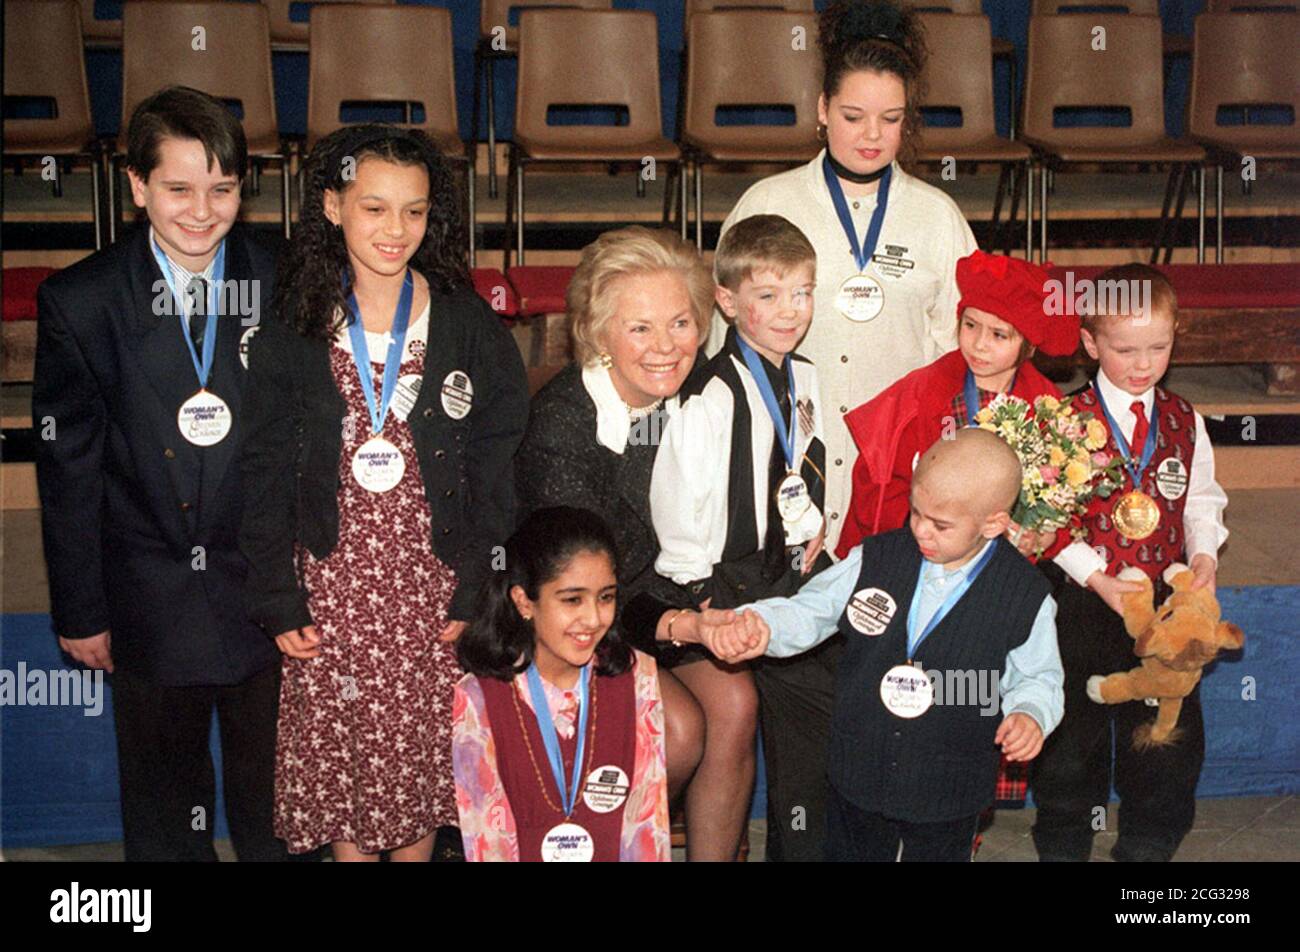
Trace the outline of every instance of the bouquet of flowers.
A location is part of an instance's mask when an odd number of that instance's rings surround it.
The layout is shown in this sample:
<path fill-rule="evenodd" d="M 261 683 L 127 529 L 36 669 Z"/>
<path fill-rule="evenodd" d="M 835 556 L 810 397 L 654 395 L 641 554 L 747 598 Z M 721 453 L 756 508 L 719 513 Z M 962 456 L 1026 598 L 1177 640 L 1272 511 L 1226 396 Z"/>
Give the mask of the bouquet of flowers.
<path fill-rule="evenodd" d="M 1016 451 L 1022 465 L 1023 481 L 1012 519 L 1029 531 L 1054 530 L 1070 524 L 1072 517 L 1081 514 L 1094 496 L 1106 498 L 1123 484 L 1121 456 L 1106 452 L 1107 432 L 1103 423 L 1088 412 L 1075 412 L 1070 399 L 1060 400 L 1047 395 L 1036 398 L 1032 411 L 1026 400 L 1003 393 L 976 415 L 975 424 L 998 435 Z"/>

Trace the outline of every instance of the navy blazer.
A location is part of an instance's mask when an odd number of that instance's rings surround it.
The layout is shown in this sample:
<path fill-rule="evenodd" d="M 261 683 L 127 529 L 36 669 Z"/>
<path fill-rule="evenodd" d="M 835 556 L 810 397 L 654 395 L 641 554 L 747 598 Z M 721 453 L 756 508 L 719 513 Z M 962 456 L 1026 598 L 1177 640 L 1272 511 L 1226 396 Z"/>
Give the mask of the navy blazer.
<path fill-rule="evenodd" d="M 241 338 L 271 300 L 274 276 L 273 254 L 256 244 L 239 223 L 226 238 L 225 280 L 241 282 L 240 298 L 255 306 L 259 314 L 220 316 L 210 389 L 230 405 L 234 426 L 221 442 L 202 449 L 183 438 L 176 423 L 179 406 L 199 388 L 180 318 L 170 306 L 163 276 L 150 247 L 148 226 L 142 223 L 114 245 L 50 277 L 38 290 L 38 334 L 33 402 L 37 471 L 54 632 L 78 640 L 110 628 L 114 667 L 165 685 L 237 685 L 280 659 L 274 644 L 248 619 L 244 591 L 247 566 L 237 548 L 242 503 L 238 462 L 243 429 L 241 415 L 246 374 L 239 357 Z"/>

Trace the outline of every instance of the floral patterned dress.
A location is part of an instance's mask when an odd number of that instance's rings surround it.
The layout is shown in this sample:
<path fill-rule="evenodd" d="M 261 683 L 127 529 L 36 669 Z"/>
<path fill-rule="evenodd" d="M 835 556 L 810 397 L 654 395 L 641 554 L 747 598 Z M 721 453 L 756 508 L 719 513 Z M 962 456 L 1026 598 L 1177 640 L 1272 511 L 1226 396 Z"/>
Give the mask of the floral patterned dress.
<path fill-rule="evenodd" d="M 460 672 L 453 645 L 438 640 L 457 581 L 453 571 L 436 557 L 431 547 L 431 517 L 410 431 L 395 399 L 382 434 L 402 451 L 407 467 L 397 487 L 380 494 L 363 489 L 352 477 L 352 455 L 370 435 L 369 415 L 345 334 L 330 350 L 331 371 L 348 407 L 340 459 L 339 544 L 321 561 L 302 551 L 309 606 L 321 640 L 321 654 L 312 660 L 284 659 L 277 742 L 275 830 L 293 852 L 304 852 L 334 841 L 349 841 L 365 852 L 389 850 L 415 842 L 440 827 L 457 823 L 451 748 L 453 694 Z M 399 375 L 423 375 L 428 310 L 410 326 Z M 367 335 L 370 355 L 385 353 L 381 335 Z M 376 398 L 384 364 L 374 361 Z"/>

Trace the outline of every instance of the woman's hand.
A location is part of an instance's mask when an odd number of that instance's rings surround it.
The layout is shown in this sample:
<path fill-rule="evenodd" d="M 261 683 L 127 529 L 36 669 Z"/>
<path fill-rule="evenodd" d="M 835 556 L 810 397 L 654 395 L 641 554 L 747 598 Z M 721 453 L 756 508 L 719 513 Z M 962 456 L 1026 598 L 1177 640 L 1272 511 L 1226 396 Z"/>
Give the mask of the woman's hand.
<path fill-rule="evenodd" d="M 823 518 L 822 527 L 818 533 L 807 545 L 803 552 L 801 574 L 806 575 L 810 573 L 815 562 L 823 550 L 825 538 L 825 522 Z"/>
<path fill-rule="evenodd" d="M 318 657 L 321 653 L 320 644 L 320 637 L 314 625 L 309 625 L 299 629 L 291 629 L 276 636 L 275 641 L 282 653 L 290 657 L 304 660 Z"/>
<path fill-rule="evenodd" d="M 438 639 L 444 642 L 456 642 L 468 627 L 468 621 L 449 621 L 439 634 Z"/>

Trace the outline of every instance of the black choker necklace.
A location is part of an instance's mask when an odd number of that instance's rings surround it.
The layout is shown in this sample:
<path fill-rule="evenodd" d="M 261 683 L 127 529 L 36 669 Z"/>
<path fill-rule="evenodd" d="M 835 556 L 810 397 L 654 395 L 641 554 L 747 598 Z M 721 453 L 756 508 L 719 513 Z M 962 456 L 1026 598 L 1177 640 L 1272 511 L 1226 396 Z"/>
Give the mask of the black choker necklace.
<path fill-rule="evenodd" d="M 888 163 L 876 171 L 869 173 L 858 173 L 851 170 L 835 159 L 828 147 L 826 154 L 826 158 L 837 177 L 858 184 L 867 184 L 878 181 L 890 167 Z"/>

